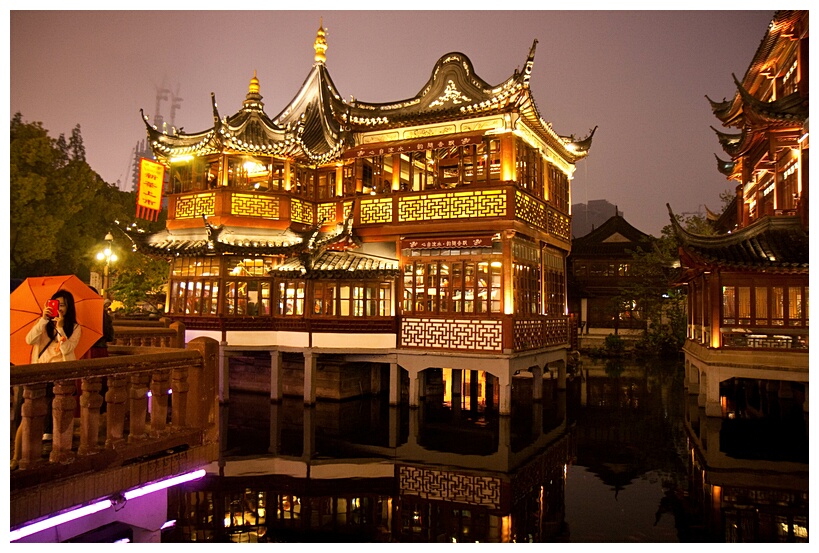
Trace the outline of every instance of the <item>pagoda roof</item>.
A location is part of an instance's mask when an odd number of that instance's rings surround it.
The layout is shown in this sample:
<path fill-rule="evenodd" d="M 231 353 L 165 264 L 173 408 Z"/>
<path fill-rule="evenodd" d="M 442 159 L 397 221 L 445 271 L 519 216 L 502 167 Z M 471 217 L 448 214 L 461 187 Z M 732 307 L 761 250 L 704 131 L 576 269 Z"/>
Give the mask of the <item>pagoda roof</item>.
<path fill-rule="evenodd" d="M 232 255 L 249 257 L 260 256 L 304 256 L 315 257 L 326 249 L 343 250 L 359 247 L 361 241 L 354 235 L 352 225 L 353 209 L 350 209 L 350 214 L 346 220 L 331 231 L 321 231 L 323 221 L 306 230 L 296 230 L 291 227 L 285 230 L 254 228 L 221 225 L 217 227 L 210 224 L 204 216 L 202 228 L 191 228 L 172 231 L 167 229 L 151 234 L 145 234 L 123 231 L 129 237 L 135 250 L 150 256 L 161 258 L 184 257 L 199 257 L 209 255 Z"/>
<path fill-rule="evenodd" d="M 684 264 L 692 268 L 709 269 L 721 268 L 726 269 L 777 272 L 807 272 L 809 263 L 808 236 L 802 225 L 799 217 L 791 216 L 764 217 L 750 225 L 731 233 L 709 236 L 690 233 L 682 227 L 667 204 L 673 230 L 680 244 L 680 256 Z"/>
<path fill-rule="evenodd" d="M 212 93 L 213 127 L 192 134 L 175 129 L 171 132 L 153 127 L 142 111 L 152 150 L 158 159 L 166 161 L 175 156 L 192 155 L 199 156 L 226 151 L 262 155 L 277 155 L 303 159 L 314 164 L 322 164 L 338 158 L 344 150 L 355 146 L 354 134 L 494 115 L 518 114 L 520 119 L 558 153 L 573 162 L 588 154 L 596 127 L 586 137 L 560 136 L 542 119 L 529 87 L 537 41 L 534 41 L 521 71 L 516 70 L 500 84 L 491 85 L 475 73 L 472 62 L 463 53 L 453 52 L 442 56 L 433 67 L 430 78 L 416 95 L 408 99 L 382 103 L 343 100 L 326 67 L 326 34 L 321 24 L 314 45 L 316 56 L 312 68 L 292 100 L 274 117 L 267 117 L 255 72 L 241 110 L 228 117 L 219 116 L 215 97 Z"/>
<path fill-rule="evenodd" d="M 149 123 L 148 117 L 140 110 L 147 129 L 150 146 L 158 159 L 168 160 L 173 157 L 187 155 L 200 156 L 227 151 L 254 154 L 289 156 L 299 155 L 305 129 L 306 114 L 294 121 L 282 126 L 276 124 L 265 114 L 259 93 L 258 81 L 254 75 L 242 109 L 230 116 L 221 117 L 218 110 L 215 95 L 211 94 L 214 124 L 212 128 L 194 133 L 188 133 L 174 129 L 171 134 L 161 131 Z"/>
<path fill-rule="evenodd" d="M 293 257 L 273 270 L 270 274 L 277 275 L 285 275 L 292 274 L 310 279 L 345 279 L 390 278 L 400 275 L 398 260 L 367 255 L 349 251 L 333 251 L 328 249 L 320 254 L 306 266 L 301 257 Z"/>
<path fill-rule="evenodd" d="M 773 72 L 782 69 L 777 64 L 781 62 L 787 50 L 793 47 L 793 40 L 807 30 L 807 11 L 793 10 L 781 10 L 774 13 L 766 33 L 762 39 L 758 48 L 741 81 L 732 75 L 737 91 L 732 98 L 715 101 L 706 96 L 714 114 L 725 126 L 742 127 L 753 122 L 790 122 L 804 122 L 808 114 L 807 98 L 801 99 L 799 92 L 771 102 L 764 102 L 758 99 L 751 101 L 757 90 L 767 85 Z"/>
<path fill-rule="evenodd" d="M 629 256 L 638 247 L 646 247 L 650 244 L 652 237 L 634 227 L 619 214 L 611 217 L 601 225 L 584 236 L 572 239 L 571 257 L 616 257 Z"/>
<path fill-rule="evenodd" d="M 553 131 L 550 124 L 543 121 L 530 91 L 529 83 L 537 44 L 535 39 L 521 71 L 515 70 L 512 75 L 499 84 L 492 86 L 475 73 L 471 60 L 464 53 L 454 52 L 443 55 L 432 69 L 430 77 L 415 96 L 402 100 L 383 103 L 372 103 L 354 99 L 335 106 L 336 113 L 341 114 L 344 124 L 352 131 L 358 133 L 392 129 L 402 127 L 428 124 L 496 114 L 519 113 L 522 119 L 549 144 L 566 157 L 574 161 L 587 155 L 590 148 L 594 130 L 585 138 L 577 139 L 573 136 L 560 136 Z"/>

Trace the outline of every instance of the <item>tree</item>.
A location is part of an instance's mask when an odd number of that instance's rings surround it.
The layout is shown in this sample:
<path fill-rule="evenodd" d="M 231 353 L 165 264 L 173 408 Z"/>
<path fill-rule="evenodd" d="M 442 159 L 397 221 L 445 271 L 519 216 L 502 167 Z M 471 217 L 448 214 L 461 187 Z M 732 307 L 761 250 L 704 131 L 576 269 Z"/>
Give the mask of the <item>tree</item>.
<path fill-rule="evenodd" d="M 108 184 L 88 165 L 79 125 L 75 126 L 68 141 L 62 133 L 57 139 L 50 138 L 40 122 L 25 123 L 20 112 L 12 117 L 9 149 L 10 157 L 10 276 L 19 278 L 73 273 L 86 282 L 92 269 L 101 270 L 95 256 L 106 233 L 112 232 L 116 240 L 125 245 L 125 237 L 115 227 L 129 227 L 135 223 L 136 193 L 120 191 L 115 185 Z M 120 248 L 119 278 L 134 281 L 133 290 L 139 290 L 139 275 L 148 275 L 143 285 L 147 291 L 157 288 L 152 276 L 156 271 L 149 262 L 129 258 L 130 244 Z M 145 224 L 147 232 L 164 228 L 164 212 L 159 221 Z M 157 262 L 157 266 L 167 279 L 167 263 Z"/>
<path fill-rule="evenodd" d="M 678 250 L 679 244 L 670 223 L 664 227 L 659 238 L 651 237 L 632 254 L 633 259 L 631 271 L 633 277 L 614 300 L 624 304 L 635 302 L 647 324 L 639 345 L 638 350 L 655 354 L 666 354 L 679 351 L 684 343 L 686 334 L 686 296 L 685 289 L 673 285 L 680 272 Z M 677 219 L 683 227 L 690 232 L 703 235 L 714 235 L 714 230 L 705 218 L 696 215 L 685 217 L 677 215 Z"/>
<path fill-rule="evenodd" d="M 157 260 L 136 252 L 131 252 L 125 257 L 122 268 L 117 271 L 116 278 L 110 289 L 112 296 L 123 303 L 125 313 L 130 314 L 138 311 L 142 306 L 148 304 L 155 312 L 160 312 L 164 306 L 165 289 L 168 279 L 168 263 L 163 260 Z"/>

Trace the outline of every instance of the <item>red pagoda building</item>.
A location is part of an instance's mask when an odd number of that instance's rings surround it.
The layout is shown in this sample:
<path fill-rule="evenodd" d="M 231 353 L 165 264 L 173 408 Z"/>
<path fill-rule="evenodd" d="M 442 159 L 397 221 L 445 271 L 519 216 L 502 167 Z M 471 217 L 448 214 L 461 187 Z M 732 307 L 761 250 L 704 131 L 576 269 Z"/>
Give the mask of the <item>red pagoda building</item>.
<path fill-rule="evenodd" d="M 164 132 L 145 121 L 150 145 L 158 161 L 169 168 L 167 229 L 151 236 L 132 235 L 136 249 L 171 261 L 167 315 L 185 323 L 188 339 L 206 335 L 221 341 L 226 378 L 231 355 L 269 353 L 271 399 L 280 399 L 283 393 L 300 393 L 308 404 L 320 397 L 341 398 L 389 386 L 390 402 L 399 403 L 403 380 L 412 406 L 416 406 L 430 383 L 444 386 L 448 399 L 461 395 L 509 414 L 512 377 L 521 370 L 540 378 L 552 366 L 564 380 L 570 329 L 566 306 L 566 258 L 571 248 L 570 183 L 576 162 L 588 155 L 593 131 L 584 140 L 559 135 L 541 117 L 529 87 L 537 40 L 519 70 L 495 86 L 481 79 L 464 53 L 442 55 L 415 96 L 383 104 L 343 100 L 327 69 L 325 31 L 320 26 L 314 45 L 316 59 L 301 88 L 276 116 L 268 117 L 255 71 L 240 111 L 222 116 L 213 97 L 213 125 L 198 133 Z"/>
<path fill-rule="evenodd" d="M 680 227 L 669 206 L 672 224 L 680 241 L 680 259 L 685 270 L 682 282 L 688 286 L 688 337 L 684 347 L 688 392 L 697 394 L 707 416 L 744 416 L 726 393 L 740 382 L 750 397 L 761 397 L 773 390 L 782 397 L 804 397 L 803 408 L 807 414 L 808 376 L 808 262 L 809 121 L 808 98 L 808 11 L 780 11 L 775 14 L 743 79 L 734 78 L 736 93 L 731 99 L 715 102 L 709 99 L 713 113 L 728 131 L 717 131 L 718 140 L 731 160 L 718 159 L 718 170 L 737 183 L 735 199 L 718 222 L 729 231 L 715 236 L 694 236 Z"/>

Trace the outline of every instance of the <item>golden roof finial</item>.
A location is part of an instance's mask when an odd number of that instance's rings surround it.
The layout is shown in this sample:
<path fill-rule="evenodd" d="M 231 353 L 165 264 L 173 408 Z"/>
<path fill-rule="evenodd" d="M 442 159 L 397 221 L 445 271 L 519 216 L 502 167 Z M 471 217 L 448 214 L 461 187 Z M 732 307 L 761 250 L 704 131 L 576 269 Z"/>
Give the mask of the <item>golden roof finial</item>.
<path fill-rule="evenodd" d="M 320 18 L 320 26 L 317 32 L 317 36 L 314 44 L 315 54 L 315 61 L 323 63 L 326 61 L 326 57 L 325 53 L 327 49 L 326 35 L 326 31 L 323 27 L 323 18 Z"/>
<path fill-rule="evenodd" d="M 249 94 L 258 94 L 260 89 L 259 84 L 259 82 L 256 75 L 256 71 L 254 68 L 254 73 L 253 77 L 250 81 L 249 90 Z"/>

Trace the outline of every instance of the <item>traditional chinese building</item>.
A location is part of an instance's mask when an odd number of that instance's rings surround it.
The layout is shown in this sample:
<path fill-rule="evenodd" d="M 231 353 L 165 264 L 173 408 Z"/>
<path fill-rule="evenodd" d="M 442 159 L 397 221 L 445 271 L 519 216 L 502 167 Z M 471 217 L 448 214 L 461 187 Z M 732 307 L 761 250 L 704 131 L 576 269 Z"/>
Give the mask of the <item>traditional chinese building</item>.
<path fill-rule="evenodd" d="M 718 169 L 737 183 L 733 229 L 715 236 L 696 236 L 682 229 L 670 209 L 672 225 L 681 244 L 680 257 L 685 270 L 682 281 L 688 285 L 688 338 L 684 347 L 689 391 L 698 394 L 708 416 L 726 416 L 725 388 L 733 387 L 739 380 L 748 379 L 765 389 L 775 388 L 782 397 L 803 394 L 807 398 L 808 376 L 808 199 L 809 175 L 808 46 L 808 11 L 778 11 L 775 15 L 743 79 L 734 78 L 737 93 L 729 100 L 709 103 L 723 126 L 740 132 L 716 132 L 730 161 L 719 160 Z M 807 399 L 803 406 L 807 417 Z"/>
<path fill-rule="evenodd" d="M 240 111 L 223 117 L 213 96 L 213 125 L 198 133 L 164 132 L 145 121 L 151 150 L 170 171 L 167 228 L 151 237 L 133 236 L 138 249 L 171 261 L 167 314 L 186 325 L 188 336 L 212 336 L 221 342 L 224 358 L 250 351 L 271 353 L 271 398 L 280 399 L 289 374 L 303 373 L 304 402 L 313 403 L 317 395 L 345 398 L 350 380 L 356 394 L 389 385 L 391 401 L 398 402 L 402 378 L 407 379 L 411 406 L 425 394 L 424 375 L 429 368 L 449 376 L 445 388 L 455 396 L 479 390 L 480 402 L 509 413 L 512 375 L 524 369 L 540 378 L 546 365 L 555 364 L 564 378 L 569 334 L 566 300 L 566 258 L 571 248 L 570 183 L 576 162 L 588 155 L 593 131 L 584 140 L 559 135 L 541 117 L 529 87 L 537 40 L 519 70 L 495 86 L 481 79 L 464 53 L 442 55 L 415 96 L 383 104 L 343 99 L 328 73 L 326 32 L 320 26 L 314 45 L 316 59 L 301 88 L 277 115 L 268 117 L 255 71 Z"/>
<path fill-rule="evenodd" d="M 578 324 L 583 331 L 580 341 L 581 347 L 594 345 L 601 346 L 606 335 L 613 334 L 636 335 L 646 328 L 646 322 L 636 301 L 627 302 L 622 299 L 623 288 L 636 277 L 632 274 L 634 260 L 633 253 L 640 249 L 645 250 L 650 247 L 651 237 L 631 225 L 618 213 L 584 236 L 572 240 L 572 250 L 569 260 L 569 311 L 578 314 Z"/>

